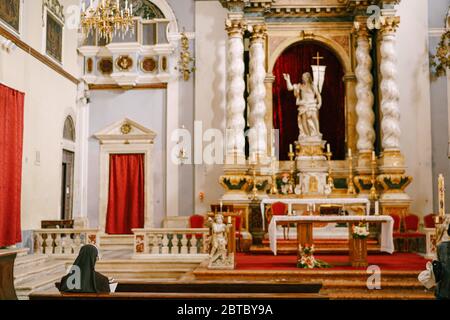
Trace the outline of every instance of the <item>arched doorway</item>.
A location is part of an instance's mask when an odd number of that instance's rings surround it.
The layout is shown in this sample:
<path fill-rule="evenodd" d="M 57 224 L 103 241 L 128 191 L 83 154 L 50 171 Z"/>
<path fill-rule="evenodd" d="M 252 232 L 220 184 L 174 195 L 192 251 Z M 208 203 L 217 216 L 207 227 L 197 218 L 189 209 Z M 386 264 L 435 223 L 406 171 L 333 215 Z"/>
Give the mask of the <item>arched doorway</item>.
<path fill-rule="evenodd" d="M 319 63 L 327 67 L 322 93 L 323 104 L 319 114 L 320 118 L 320 126 L 323 137 L 330 144 L 333 155 L 333 159 L 338 160 L 345 159 L 346 147 L 345 92 L 344 69 L 339 59 L 334 52 L 325 45 L 316 41 L 300 41 L 289 46 L 278 58 L 273 69 L 275 80 L 273 86 L 273 124 L 275 129 L 279 129 L 280 139 L 280 160 L 287 160 L 289 145 L 296 141 L 299 133 L 297 118 L 297 108 L 293 94 L 287 90 L 286 83 L 283 77 L 283 73 L 289 73 L 293 83 L 299 83 L 304 72 L 312 73 L 311 66 L 317 64 L 317 60 L 312 59 L 318 55 L 322 58 Z"/>
<path fill-rule="evenodd" d="M 61 183 L 61 209 L 60 216 L 61 220 L 71 220 L 73 217 L 73 208 L 74 186 L 74 180 L 75 136 L 75 125 L 72 116 L 67 116 L 64 123 L 63 134 L 63 139 Z"/>

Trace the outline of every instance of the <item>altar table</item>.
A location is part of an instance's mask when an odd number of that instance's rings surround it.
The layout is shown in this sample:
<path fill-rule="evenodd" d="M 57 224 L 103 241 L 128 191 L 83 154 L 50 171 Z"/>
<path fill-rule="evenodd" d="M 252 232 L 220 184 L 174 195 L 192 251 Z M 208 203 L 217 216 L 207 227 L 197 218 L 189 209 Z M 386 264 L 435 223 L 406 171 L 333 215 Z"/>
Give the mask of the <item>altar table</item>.
<path fill-rule="evenodd" d="M 366 209 L 366 215 L 370 215 L 370 201 L 365 198 L 294 198 L 290 199 L 276 198 L 267 198 L 261 200 L 261 209 L 263 229 L 265 229 L 265 205 L 280 202 L 288 205 L 288 212 L 290 216 L 292 213 L 292 205 L 298 205 L 296 204 L 305 205 L 350 205 L 365 205 Z"/>
<path fill-rule="evenodd" d="M 394 221 L 391 216 L 355 216 L 273 216 L 269 225 L 269 233 L 270 247 L 276 256 L 277 252 L 277 235 L 276 228 L 277 224 L 296 223 L 297 225 L 297 234 L 298 244 L 306 244 L 313 245 L 313 223 L 318 223 L 322 222 L 331 223 L 348 223 L 350 229 L 353 224 L 364 223 L 381 223 L 381 243 L 380 250 L 391 254 L 394 252 L 393 229 Z M 352 239 L 348 239 L 351 245 Z M 349 229 L 349 237 L 351 233 Z"/>

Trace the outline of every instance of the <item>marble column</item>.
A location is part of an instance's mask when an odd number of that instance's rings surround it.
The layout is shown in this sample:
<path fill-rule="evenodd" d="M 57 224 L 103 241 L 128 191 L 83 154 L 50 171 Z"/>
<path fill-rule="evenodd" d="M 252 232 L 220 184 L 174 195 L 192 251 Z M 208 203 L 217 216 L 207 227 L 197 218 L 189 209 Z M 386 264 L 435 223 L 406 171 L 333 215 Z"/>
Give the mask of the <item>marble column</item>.
<path fill-rule="evenodd" d="M 228 33 L 228 42 L 227 63 L 228 67 L 227 74 L 227 130 L 226 134 L 227 138 L 227 158 L 226 162 L 230 164 L 232 163 L 245 161 L 245 138 L 244 134 L 245 124 L 244 114 L 245 108 L 245 102 L 244 95 L 245 87 L 244 74 L 245 70 L 244 59 L 244 51 L 243 36 L 246 26 L 244 20 L 226 20 L 226 30 Z"/>
<path fill-rule="evenodd" d="M 373 109 L 374 101 L 374 96 L 372 91 L 373 83 L 373 78 L 371 73 L 372 63 L 370 52 L 369 30 L 364 22 L 355 22 L 357 41 L 356 56 L 357 66 L 355 72 L 357 81 L 356 88 L 357 101 L 356 108 L 357 120 L 356 129 L 358 134 L 357 147 L 359 154 L 359 159 L 364 158 L 365 160 L 367 154 L 369 162 L 373 148 L 374 150 L 375 134 L 374 125 L 375 117 Z"/>
<path fill-rule="evenodd" d="M 380 65 L 381 77 L 381 82 L 380 86 L 381 94 L 381 102 L 382 120 L 381 124 L 382 130 L 382 145 L 384 153 L 397 153 L 400 149 L 400 133 L 401 135 L 400 122 L 399 91 L 397 81 L 397 63 L 396 40 L 396 30 L 400 21 L 399 17 L 392 16 L 384 17 L 381 32 L 381 43 L 380 47 L 381 61 Z"/>
<path fill-rule="evenodd" d="M 380 85 L 382 118 L 381 122 L 382 136 L 382 156 L 379 163 L 379 174 L 377 178 L 378 185 L 383 189 L 382 194 L 380 198 L 383 214 L 397 214 L 402 215 L 408 213 L 411 200 L 405 190 L 412 181 L 412 177 L 406 175 L 405 161 L 400 149 L 400 111 L 399 100 L 400 96 L 397 81 L 397 63 L 396 40 L 396 30 L 400 22 L 400 17 L 394 15 L 395 10 L 391 9 L 385 9 L 381 20 L 382 24 L 381 28 L 380 51 L 381 59 L 380 63 L 381 81 Z"/>
<path fill-rule="evenodd" d="M 249 86 L 250 92 L 248 101 L 250 110 L 250 125 L 249 140 L 250 154 L 255 154 L 260 158 L 267 158 L 267 127 L 265 122 L 266 108 L 265 98 L 266 96 L 265 80 L 266 76 L 265 61 L 265 53 L 264 44 L 266 36 L 266 25 L 254 25 L 252 28 L 252 32 L 250 40 L 250 63 Z"/>

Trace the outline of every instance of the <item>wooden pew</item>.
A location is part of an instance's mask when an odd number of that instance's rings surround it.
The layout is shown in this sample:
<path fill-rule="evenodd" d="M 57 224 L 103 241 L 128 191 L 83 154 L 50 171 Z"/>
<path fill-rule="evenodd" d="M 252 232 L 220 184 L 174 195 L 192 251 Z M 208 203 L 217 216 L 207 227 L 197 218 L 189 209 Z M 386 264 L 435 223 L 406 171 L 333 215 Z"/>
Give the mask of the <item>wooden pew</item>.
<path fill-rule="evenodd" d="M 30 300 L 159 300 L 164 299 L 185 300 L 222 299 L 226 300 L 233 299 L 250 299 L 263 300 L 267 299 L 286 300 L 328 300 L 328 297 L 324 295 L 311 293 L 255 293 L 251 294 L 247 293 L 175 293 L 149 293 L 123 292 L 107 294 L 88 294 L 84 293 L 80 294 L 64 294 L 56 292 L 36 292 L 29 296 Z"/>
<path fill-rule="evenodd" d="M 180 282 L 146 281 L 128 281 L 119 283 L 115 293 L 107 294 L 69 294 L 54 292 L 37 292 L 30 295 L 30 300 L 62 300 L 66 299 L 71 300 L 127 300 L 134 299 L 141 300 L 164 299 L 306 299 L 310 300 L 314 299 L 327 300 L 328 296 L 319 294 L 323 284 L 317 283 L 287 283 L 265 282 L 235 282 L 231 283 L 207 281 L 186 281 Z"/>

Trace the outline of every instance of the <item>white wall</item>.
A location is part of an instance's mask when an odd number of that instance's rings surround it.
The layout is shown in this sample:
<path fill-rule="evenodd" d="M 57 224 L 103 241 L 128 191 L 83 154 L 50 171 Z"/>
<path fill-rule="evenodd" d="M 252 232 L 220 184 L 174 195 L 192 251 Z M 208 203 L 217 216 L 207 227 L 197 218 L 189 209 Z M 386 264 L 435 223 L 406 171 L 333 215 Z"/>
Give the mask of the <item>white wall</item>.
<path fill-rule="evenodd" d="M 40 227 L 40 221 L 46 219 L 58 219 L 60 215 L 61 165 L 62 152 L 61 145 L 64 121 L 67 114 L 71 113 L 75 114 L 76 85 L 20 49 L 16 49 L 8 53 L 0 48 L 0 82 L 25 93 L 24 133 L 22 186 L 22 230 L 36 229 Z M 42 23 L 42 2 L 26 0 L 23 12 L 21 39 L 42 53 L 43 28 Z M 65 28 L 64 33 L 63 68 L 77 77 L 78 72 L 76 47 L 77 43 L 76 30 L 69 30 Z M 60 2 L 66 6 L 77 2 L 76 0 L 64 0 Z M 40 152 L 40 164 L 35 162 L 36 152 Z"/>
<path fill-rule="evenodd" d="M 153 151 L 153 179 L 154 197 L 154 226 L 159 228 L 166 212 L 165 195 L 165 179 L 167 174 L 165 166 L 166 138 L 166 130 L 165 126 L 166 112 L 166 91 L 162 89 L 156 90 L 133 90 L 125 91 L 119 90 L 91 91 L 91 99 L 89 121 L 88 192 L 88 216 L 91 227 L 97 227 L 99 214 L 99 172 L 100 166 L 99 157 L 100 147 L 99 142 L 93 135 L 108 126 L 126 117 L 154 131 L 157 135 Z"/>
<path fill-rule="evenodd" d="M 226 41 L 227 37 L 224 26 L 227 11 L 222 6 L 219 1 L 203 2 L 196 2 L 196 61 L 197 66 L 195 88 L 195 115 L 194 120 L 203 122 L 203 131 L 209 128 L 213 128 L 225 130 L 225 124 L 226 115 L 225 111 L 226 73 Z M 208 209 L 210 203 L 216 203 L 223 194 L 223 189 L 219 184 L 219 178 L 223 173 L 223 168 L 219 165 L 209 165 L 203 164 L 195 166 L 195 212 L 199 213 L 204 212 Z M 205 192 L 205 198 L 202 203 L 197 195 L 201 192 Z"/>
<path fill-rule="evenodd" d="M 428 6 L 427 1 L 419 0 L 402 1 L 398 8 L 398 14 L 402 18 L 398 32 L 397 50 L 398 54 L 398 81 L 400 93 L 401 127 L 402 131 L 401 140 L 401 149 L 406 158 L 407 173 L 414 178 L 413 183 L 407 188 L 407 192 L 413 200 L 411 211 L 420 215 L 425 215 L 432 212 L 433 199 L 432 170 L 431 120 L 429 74 L 428 20 Z"/>

